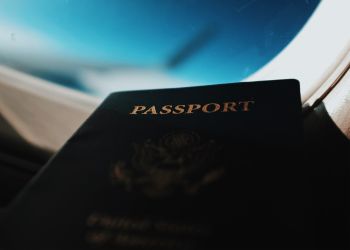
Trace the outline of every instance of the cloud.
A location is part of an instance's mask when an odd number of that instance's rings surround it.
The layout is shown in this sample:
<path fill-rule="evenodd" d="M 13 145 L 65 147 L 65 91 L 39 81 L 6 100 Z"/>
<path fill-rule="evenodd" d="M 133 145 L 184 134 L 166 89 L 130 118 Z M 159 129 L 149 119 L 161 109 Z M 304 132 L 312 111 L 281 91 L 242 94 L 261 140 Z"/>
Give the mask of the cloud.
<path fill-rule="evenodd" d="M 81 82 L 83 82 L 85 87 L 86 87 L 93 93 L 99 96 L 104 97 L 112 92 L 119 91 L 133 90 L 148 89 L 171 88 L 188 86 L 188 82 L 187 84 L 186 81 L 170 76 L 160 69 L 129 67 L 123 68 L 111 70 L 104 72 L 92 71 L 90 70 L 82 71 L 80 75 Z"/>
<path fill-rule="evenodd" d="M 3 55 L 32 55 L 40 53 L 41 55 L 46 54 L 50 54 L 54 51 L 56 51 L 58 46 L 53 40 L 41 33 L 35 30 L 26 27 L 2 22 L 0 25 L 0 54 Z"/>

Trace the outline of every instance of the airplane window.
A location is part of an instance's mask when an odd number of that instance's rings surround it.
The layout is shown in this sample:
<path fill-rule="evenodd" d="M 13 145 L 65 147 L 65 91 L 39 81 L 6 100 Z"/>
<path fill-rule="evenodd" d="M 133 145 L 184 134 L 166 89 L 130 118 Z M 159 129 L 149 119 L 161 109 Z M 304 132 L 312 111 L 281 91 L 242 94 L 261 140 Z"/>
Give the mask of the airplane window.
<path fill-rule="evenodd" d="M 287 46 L 303 27 L 319 4 L 320 0 L 270 0 L 266 1 L 250 0 L 215 1 L 205 0 L 158 0 L 136 1 L 88 0 L 84 1 L 62 0 L 5 0 L 1 2 L 0 15 L 0 59 L 1 63 L 53 82 L 102 97 L 112 91 L 130 89 L 184 86 L 239 81 L 251 75 L 265 65 Z"/>

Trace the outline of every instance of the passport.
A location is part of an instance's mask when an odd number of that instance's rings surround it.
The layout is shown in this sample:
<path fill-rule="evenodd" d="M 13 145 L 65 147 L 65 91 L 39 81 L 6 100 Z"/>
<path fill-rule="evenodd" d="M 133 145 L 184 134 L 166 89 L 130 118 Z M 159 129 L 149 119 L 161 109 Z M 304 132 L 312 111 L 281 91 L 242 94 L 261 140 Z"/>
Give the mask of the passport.
<path fill-rule="evenodd" d="M 209 249 L 220 249 L 278 247 L 296 247 L 304 243 L 308 236 L 307 225 L 304 216 L 308 198 L 303 189 L 302 170 L 297 162 L 302 136 L 300 88 L 297 80 L 288 79 L 270 81 L 222 84 L 206 86 L 169 89 L 130 91 L 113 93 L 104 101 L 9 206 L 1 221 L 1 242 L 4 249 Z"/>

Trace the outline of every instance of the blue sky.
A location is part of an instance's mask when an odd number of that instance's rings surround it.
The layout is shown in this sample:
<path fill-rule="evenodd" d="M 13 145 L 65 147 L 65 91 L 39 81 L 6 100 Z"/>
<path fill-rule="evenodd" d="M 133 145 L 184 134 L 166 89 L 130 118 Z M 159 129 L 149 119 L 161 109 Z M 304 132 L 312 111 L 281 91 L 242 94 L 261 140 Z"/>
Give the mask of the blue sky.
<path fill-rule="evenodd" d="M 2 0 L 0 10 L 0 24 L 12 25 L 33 31 L 49 38 L 55 43 L 52 53 L 59 51 L 60 56 L 99 63 L 104 62 L 115 64 L 151 67 L 158 67 L 167 63 L 172 56 L 202 32 L 208 29 L 212 30 L 211 34 L 206 39 L 175 67 L 168 69 L 164 68 L 168 74 L 192 81 L 207 83 L 232 82 L 241 80 L 262 67 L 282 50 L 301 29 L 318 4 L 319 0 L 270 0 L 266 1 L 254 0 L 211 1 L 207 0 L 176 0 L 137 0 L 133 1 L 103 0 Z M 31 39 L 24 34 L 20 39 Z M 10 35 L 2 33 L 0 28 L 0 37 Z"/>

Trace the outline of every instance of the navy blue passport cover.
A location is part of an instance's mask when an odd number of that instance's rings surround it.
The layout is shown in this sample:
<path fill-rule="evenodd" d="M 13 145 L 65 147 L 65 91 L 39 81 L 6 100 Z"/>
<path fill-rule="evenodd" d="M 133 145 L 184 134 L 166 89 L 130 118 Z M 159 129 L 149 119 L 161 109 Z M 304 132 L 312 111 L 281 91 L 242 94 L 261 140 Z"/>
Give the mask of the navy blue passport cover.
<path fill-rule="evenodd" d="M 171 89 L 136 91 L 113 93 L 106 99 L 14 201 L 2 222 L 2 241 L 8 249 L 204 249 L 229 249 L 249 247 L 292 247 L 302 243 L 306 236 L 302 209 L 306 207 L 299 177 L 301 169 L 295 162 L 301 142 L 301 106 L 299 84 L 297 80 L 277 80 L 261 82 L 241 83 Z"/>

